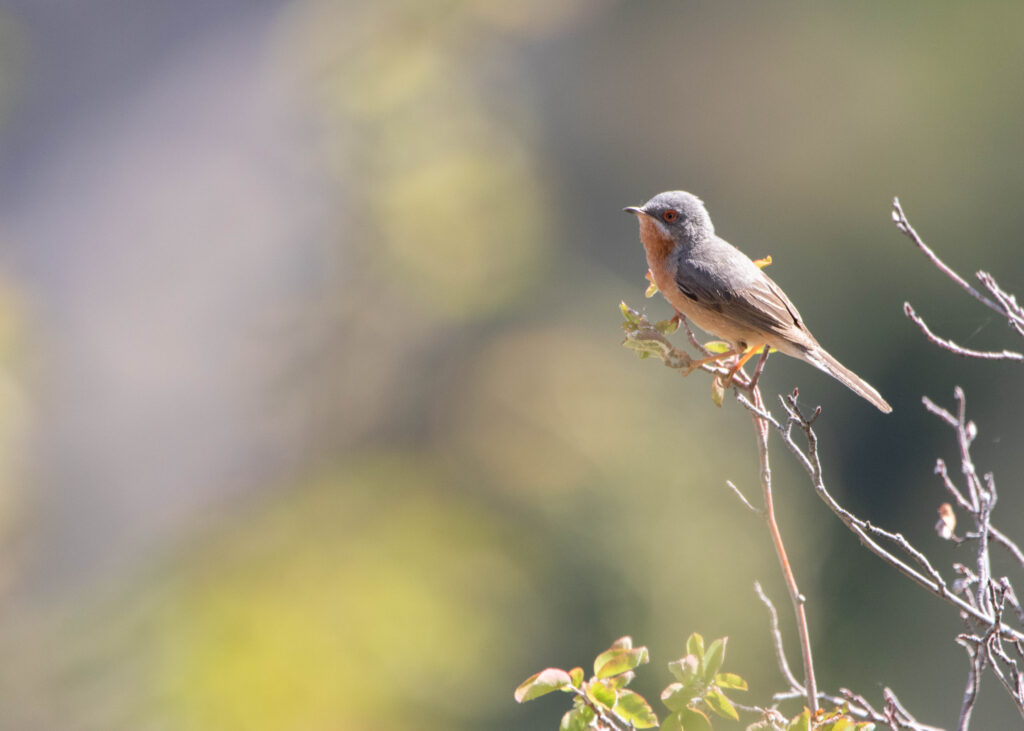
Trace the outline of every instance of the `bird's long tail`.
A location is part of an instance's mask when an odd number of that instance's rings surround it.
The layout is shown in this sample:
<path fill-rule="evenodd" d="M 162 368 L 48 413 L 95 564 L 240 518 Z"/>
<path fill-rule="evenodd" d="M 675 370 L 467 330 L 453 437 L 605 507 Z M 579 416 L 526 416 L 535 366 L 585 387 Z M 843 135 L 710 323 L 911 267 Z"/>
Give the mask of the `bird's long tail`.
<path fill-rule="evenodd" d="M 893 409 L 872 386 L 844 366 L 826 351 L 819 346 L 804 353 L 804 360 L 832 376 L 851 390 L 875 406 L 884 413 L 890 413 Z"/>

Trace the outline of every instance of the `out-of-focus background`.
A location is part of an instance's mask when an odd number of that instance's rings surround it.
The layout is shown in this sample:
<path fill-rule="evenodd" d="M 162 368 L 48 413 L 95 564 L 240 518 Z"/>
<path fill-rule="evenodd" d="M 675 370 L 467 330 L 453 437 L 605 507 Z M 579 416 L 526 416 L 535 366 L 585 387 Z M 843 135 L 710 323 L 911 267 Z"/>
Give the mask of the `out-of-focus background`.
<path fill-rule="evenodd" d="M 753 704 L 781 688 L 754 579 L 787 608 L 765 531 L 723 486 L 726 478 L 754 491 L 757 475 L 750 420 L 732 400 L 715 409 L 706 377 L 683 378 L 620 347 L 620 299 L 663 319 L 667 304 L 643 298 L 645 265 L 634 220 L 619 210 L 672 187 L 704 197 L 720 233 L 753 257 L 772 255 L 772 270 L 827 348 L 877 387 L 896 408 L 888 418 L 804 363 L 772 357 L 763 382 L 772 394 L 799 386 L 804 405 L 823 404 L 820 432 L 829 483 L 848 507 L 917 541 L 943 567 L 968 557 L 931 532 L 942 491 L 932 469 L 936 456 L 956 464 L 952 434 L 922 411 L 922 393 L 948 405 L 959 383 L 980 430 L 975 457 L 1002 485 L 997 525 L 1020 538 L 1020 367 L 970 363 L 927 347 L 900 310 L 907 299 L 940 331 L 971 347 L 1016 347 L 1003 323 L 946 282 L 891 225 L 894 194 L 934 249 L 965 274 L 989 269 L 1009 291 L 1024 292 L 1020 234 L 1024 220 L 1024 6 L 1001 2 L 909 4 L 430 0 L 5 0 L 0 6 L 0 652 L 0 729 L 554 729 L 566 697 L 516 706 L 512 688 L 541 667 L 582 664 L 627 632 L 654 652 L 635 685 L 654 702 L 690 632 L 730 637 L 727 668 L 749 679 Z M 955 614 L 866 554 L 813 495 L 803 475 L 778 449 L 774 466 L 782 523 L 808 605 L 823 688 L 850 687 L 877 701 L 888 684 L 924 722 L 953 724 L 966 672 Z M 975 719 L 979 728 L 1009 728 L 1017 718 L 989 676 Z"/>

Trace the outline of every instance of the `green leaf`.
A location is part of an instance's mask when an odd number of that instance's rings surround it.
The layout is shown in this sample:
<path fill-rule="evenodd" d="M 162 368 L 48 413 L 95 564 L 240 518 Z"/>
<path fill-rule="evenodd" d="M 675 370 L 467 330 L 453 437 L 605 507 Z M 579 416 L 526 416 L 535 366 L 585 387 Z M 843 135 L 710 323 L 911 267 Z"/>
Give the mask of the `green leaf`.
<path fill-rule="evenodd" d="M 660 731 L 685 731 L 681 722 L 679 713 L 674 713 L 665 718 L 660 727 Z"/>
<path fill-rule="evenodd" d="M 657 717 L 645 699 L 634 691 L 624 690 L 620 694 L 613 710 L 623 719 L 631 723 L 637 728 L 650 728 L 658 725 Z"/>
<path fill-rule="evenodd" d="M 711 341 L 704 343 L 704 348 L 714 354 L 722 354 L 730 352 L 734 349 L 732 347 L 729 343 L 722 341 Z"/>
<path fill-rule="evenodd" d="M 596 716 L 595 712 L 588 706 L 582 706 L 569 711 L 563 715 L 561 722 L 559 726 L 559 731 L 585 731 Z"/>
<path fill-rule="evenodd" d="M 682 726 L 685 731 L 712 731 L 712 726 L 710 721 L 706 715 L 700 710 L 692 708 L 687 708 L 679 712 L 680 721 Z"/>
<path fill-rule="evenodd" d="M 671 684 L 664 689 L 661 695 L 661 700 L 671 711 L 679 711 L 687 706 L 694 696 L 694 687 L 685 685 L 679 681 Z"/>
<path fill-rule="evenodd" d="M 748 684 L 743 678 L 736 674 L 732 673 L 718 673 L 714 679 L 714 684 L 721 688 L 725 689 L 748 690 Z"/>
<path fill-rule="evenodd" d="M 667 351 L 664 345 L 655 340 L 643 339 L 627 336 L 622 345 L 637 352 L 641 359 L 649 357 L 652 355 L 662 357 Z"/>
<path fill-rule="evenodd" d="M 704 700 L 713 711 L 724 718 L 729 718 L 733 720 L 738 720 L 738 713 L 731 702 L 721 691 L 715 690 L 711 690 L 705 694 Z"/>
<path fill-rule="evenodd" d="M 692 633 L 687 641 L 687 653 L 696 657 L 698 661 L 702 659 L 704 655 L 704 644 L 702 636 L 697 633 Z"/>
<path fill-rule="evenodd" d="M 805 707 L 803 712 L 799 715 L 791 720 L 787 727 L 787 731 L 810 731 L 810 727 L 811 717 L 809 709 Z"/>
<path fill-rule="evenodd" d="M 556 668 L 548 668 L 528 678 L 514 691 L 514 697 L 517 702 L 522 703 L 536 698 L 557 690 L 562 690 L 571 684 L 570 676 L 566 671 Z"/>
<path fill-rule="evenodd" d="M 641 647 L 630 649 L 613 648 L 602 653 L 594 660 L 594 670 L 597 678 L 602 679 L 610 677 L 635 668 L 640 665 L 649 661 L 647 647 Z"/>
<path fill-rule="evenodd" d="M 600 681 L 593 681 L 588 683 L 584 686 L 584 690 L 588 698 L 595 703 L 604 707 L 610 710 L 615 704 L 617 697 L 616 691 Z"/>
<path fill-rule="evenodd" d="M 657 331 L 663 335 L 669 335 L 675 333 L 679 327 L 679 320 L 673 318 L 665 320 L 657 322 L 654 326 Z"/>
<path fill-rule="evenodd" d="M 693 654 L 689 654 L 679 660 L 668 663 L 668 668 L 675 678 L 685 685 L 694 685 L 698 675 L 699 667 L 699 659 Z"/>
<path fill-rule="evenodd" d="M 635 677 L 635 673 L 632 671 L 627 671 L 606 680 L 609 686 L 618 691 L 626 687 Z"/>
<path fill-rule="evenodd" d="M 641 318 L 638 312 L 629 307 L 624 301 L 620 301 L 620 310 L 626 323 L 634 327 L 639 327 L 641 323 Z"/>
<path fill-rule="evenodd" d="M 651 281 L 645 292 L 645 298 L 651 298 L 660 291 L 657 284 Z"/>
<path fill-rule="evenodd" d="M 717 639 L 708 647 L 704 656 L 701 660 L 701 675 L 706 683 L 711 683 L 721 667 L 724 660 L 727 638 Z"/>
<path fill-rule="evenodd" d="M 569 670 L 570 681 L 573 687 L 580 688 L 584 679 L 584 670 L 580 667 L 576 667 Z"/>

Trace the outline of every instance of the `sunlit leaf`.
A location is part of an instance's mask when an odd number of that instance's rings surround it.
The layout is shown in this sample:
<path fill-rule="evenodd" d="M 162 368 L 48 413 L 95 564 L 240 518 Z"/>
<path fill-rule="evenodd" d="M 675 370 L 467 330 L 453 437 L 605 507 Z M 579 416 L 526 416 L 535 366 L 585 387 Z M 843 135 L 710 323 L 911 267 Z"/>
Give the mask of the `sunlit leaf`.
<path fill-rule="evenodd" d="M 614 707 L 614 711 L 622 718 L 631 723 L 637 728 L 648 728 L 656 726 L 658 722 L 657 717 L 645 699 L 634 691 L 625 690 L 620 693 L 617 702 Z"/>
<path fill-rule="evenodd" d="M 696 657 L 698 661 L 702 659 L 704 655 L 704 642 L 702 636 L 698 633 L 692 633 L 687 641 L 687 653 Z"/>
<path fill-rule="evenodd" d="M 686 708 L 679 712 L 679 717 L 684 731 L 712 731 L 712 726 L 710 721 L 706 715 L 700 710 L 692 708 Z"/>
<path fill-rule="evenodd" d="M 516 688 L 514 695 L 516 701 L 522 703 L 536 698 L 557 690 L 561 690 L 571 685 L 570 675 L 566 671 L 556 668 L 548 668 L 527 679 Z"/>
<path fill-rule="evenodd" d="M 673 676 L 684 685 L 693 684 L 697 677 L 699 670 L 699 659 L 693 654 L 689 654 L 683 658 L 668 663 L 668 667 Z"/>
<path fill-rule="evenodd" d="M 718 687 L 722 688 L 742 690 L 748 690 L 747 682 L 741 677 L 733 673 L 720 673 L 715 676 L 714 682 Z"/>
<path fill-rule="evenodd" d="M 574 667 L 569 672 L 570 679 L 573 687 L 580 688 L 584 678 L 584 670 L 580 667 Z"/>
<path fill-rule="evenodd" d="M 640 647 L 631 649 L 622 649 L 616 648 L 610 649 L 598 655 L 594 662 L 595 675 L 601 679 L 610 677 L 634 668 L 649 661 L 647 647 Z"/>
<path fill-rule="evenodd" d="M 675 682 L 666 687 L 661 694 L 661 700 L 667 708 L 673 711 L 679 711 L 686 707 L 693 698 L 695 694 L 693 685 L 689 685 L 679 682 Z"/>
<path fill-rule="evenodd" d="M 722 354 L 730 352 L 734 349 L 730 344 L 723 341 L 709 341 L 704 344 L 704 348 L 714 354 Z"/>
<path fill-rule="evenodd" d="M 679 713 L 673 713 L 664 719 L 660 727 L 661 731 L 685 731 L 682 725 Z"/>
<path fill-rule="evenodd" d="M 710 683 L 718 672 L 724 660 L 727 638 L 716 639 L 707 649 L 706 653 L 701 660 L 701 674 L 706 683 Z"/>
<path fill-rule="evenodd" d="M 625 321 L 632 326 L 639 327 L 641 323 L 641 319 L 639 313 L 628 306 L 624 301 L 620 301 L 619 307 Z"/>
<path fill-rule="evenodd" d="M 805 707 L 802 713 L 791 720 L 787 727 L 787 731 L 810 731 L 811 715 L 809 710 Z"/>
<path fill-rule="evenodd" d="M 563 715 L 559 727 L 559 731 L 585 731 L 596 716 L 593 710 L 588 706 L 583 705 L 567 712 Z"/>
<path fill-rule="evenodd" d="M 755 265 L 762 269 L 772 264 L 772 257 L 769 255 L 763 258 L 757 259 L 753 261 Z"/>
<path fill-rule="evenodd" d="M 716 690 L 712 690 L 705 694 L 704 700 L 713 711 L 724 718 L 729 718 L 733 720 L 738 720 L 738 714 L 731 702 L 724 694 Z"/>
<path fill-rule="evenodd" d="M 599 681 L 593 681 L 584 685 L 584 690 L 587 696 L 595 703 L 609 709 L 613 707 L 616 701 L 617 695 L 614 689 Z"/>
<path fill-rule="evenodd" d="M 632 671 L 628 671 L 612 677 L 606 681 L 610 686 L 616 690 L 620 690 L 629 685 L 635 677 L 635 673 Z"/>

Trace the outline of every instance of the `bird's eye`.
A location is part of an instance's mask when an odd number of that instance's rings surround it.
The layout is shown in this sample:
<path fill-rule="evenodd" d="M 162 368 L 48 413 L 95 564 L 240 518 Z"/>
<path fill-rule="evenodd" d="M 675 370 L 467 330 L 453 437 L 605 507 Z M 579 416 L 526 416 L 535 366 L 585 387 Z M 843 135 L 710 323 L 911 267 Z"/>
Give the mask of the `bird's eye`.
<path fill-rule="evenodd" d="M 671 209 L 667 209 L 662 215 L 664 221 L 668 223 L 673 223 L 678 219 L 679 215 L 678 211 Z"/>

